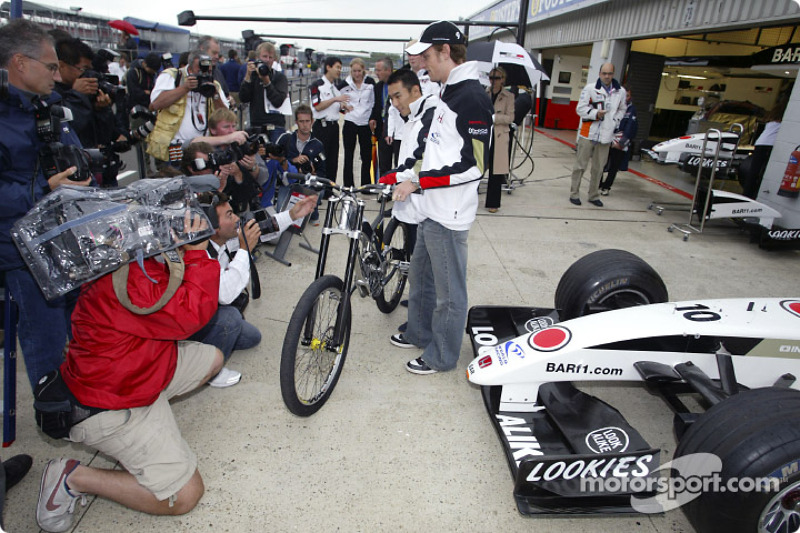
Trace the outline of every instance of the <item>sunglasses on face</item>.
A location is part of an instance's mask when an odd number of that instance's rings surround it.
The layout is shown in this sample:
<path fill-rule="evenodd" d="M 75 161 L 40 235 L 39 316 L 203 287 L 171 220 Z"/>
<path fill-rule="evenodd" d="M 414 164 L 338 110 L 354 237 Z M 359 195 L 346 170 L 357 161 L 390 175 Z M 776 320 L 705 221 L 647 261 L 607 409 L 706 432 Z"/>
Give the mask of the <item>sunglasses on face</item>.
<path fill-rule="evenodd" d="M 492 80 L 502 80 L 503 78 L 499 76 L 490 76 L 489 79 Z"/>

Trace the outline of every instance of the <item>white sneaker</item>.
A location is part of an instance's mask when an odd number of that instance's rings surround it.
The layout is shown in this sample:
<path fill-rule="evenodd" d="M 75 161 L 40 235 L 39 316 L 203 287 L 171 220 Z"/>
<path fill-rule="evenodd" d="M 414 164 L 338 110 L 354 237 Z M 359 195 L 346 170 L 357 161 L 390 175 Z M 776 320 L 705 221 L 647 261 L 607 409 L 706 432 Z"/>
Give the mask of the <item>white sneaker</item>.
<path fill-rule="evenodd" d="M 238 383 L 241 378 L 241 373 L 237 371 L 231 370 L 224 366 L 223 369 L 213 378 L 206 383 L 210 386 L 217 388 L 224 388 L 232 386 Z"/>
<path fill-rule="evenodd" d="M 45 468 L 41 482 L 36 514 L 37 523 L 43 530 L 52 533 L 64 532 L 71 528 L 76 503 L 80 501 L 82 505 L 86 506 L 86 496 L 82 493 L 75 491 L 71 491 L 67 488 L 66 479 L 71 472 L 80 464 L 77 460 L 61 458 L 49 461 Z"/>

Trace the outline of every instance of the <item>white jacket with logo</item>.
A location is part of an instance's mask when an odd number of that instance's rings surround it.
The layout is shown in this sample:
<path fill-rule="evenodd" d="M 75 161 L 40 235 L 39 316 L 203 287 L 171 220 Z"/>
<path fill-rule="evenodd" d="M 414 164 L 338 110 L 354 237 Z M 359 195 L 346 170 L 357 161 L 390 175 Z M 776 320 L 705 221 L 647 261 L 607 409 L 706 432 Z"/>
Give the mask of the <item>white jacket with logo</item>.
<path fill-rule="evenodd" d="M 493 105 L 478 79 L 477 62 L 471 61 L 457 66 L 450 73 L 441 93 L 441 99 L 434 112 L 428 136 L 422 165 L 419 175 L 423 195 L 418 204 L 422 217 L 431 219 L 454 231 L 468 230 L 475 218 L 478 205 L 478 185 L 487 166 L 492 125 Z"/>
<path fill-rule="evenodd" d="M 589 140 L 603 144 L 610 144 L 614 137 L 614 133 L 623 117 L 627 107 L 626 102 L 626 92 L 615 79 L 612 79 L 611 89 L 608 93 L 603 87 L 599 78 L 595 84 L 587 84 L 581 92 L 576 110 L 581 120 L 579 135 Z M 597 121 L 597 111 L 602 108 L 606 111 L 603 119 Z"/>
<path fill-rule="evenodd" d="M 437 95 L 425 95 L 410 104 L 410 112 L 402 131 L 402 139 L 399 152 L 399 165 L 397 169 L 392 170 L 380 179 L 380 183 L 397 183 L 413 179 L 420 171 L 430 126 L 439 100 Z M 404 201 L 395 201 L 392 207 L 392 215 L 403 223 L 417 224 L 425 218 L 419 212 L 418 204 L 423 196 L 419 194 L 412 194 Z"/>

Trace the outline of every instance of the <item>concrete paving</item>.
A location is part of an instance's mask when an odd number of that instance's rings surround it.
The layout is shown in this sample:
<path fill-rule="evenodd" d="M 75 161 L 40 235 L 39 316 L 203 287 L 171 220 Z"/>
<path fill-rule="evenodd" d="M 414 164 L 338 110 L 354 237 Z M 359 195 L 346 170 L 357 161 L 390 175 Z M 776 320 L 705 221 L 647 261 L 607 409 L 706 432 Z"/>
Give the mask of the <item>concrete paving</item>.
<path fill-rule="evenodd" d="M 590 518 L 526 518 L 517 513 L 512 494 L 513 485 L 503 452 L 485 411 L 479 390 L 465 380 L 465 368 L 473 356 L 465 336 L 457 370 L 427 377 L 406 373 L 404 363 L 419 353 L 390 346 L 387 338 L 404 319 L 404 308 L 383 316 L 371 300 L 354 299 L 351 345 L 343 375 L 330 401 L 314 416 L 300 419 L 287 411 L 281 399 L 278 370 L 283 336 L 293 307 L 313 277 L 317 256 L 299 247 L 295 237 L 288 254 L 292 268 L 263 257 L 258 264 L 264 296 L 250 304 L 248 317 L 265 335 L 260 347 L 234 355 L 228 366 L 244 373 L 240 385 L 221 390 L 205 387 L 172 405 L 184 436 L 196 452 L 207 491 L 196 509 L 182 517 L 152 517 L 92 496 L 87 507 L 78 506 L 73 532 L 305 531 L 432 531 L 688 532 L 693 530 L 679 509 L 660 515 Z M 800 295 L 796 285 L 798 252 L 767 252 L 748 242 L 748 237 L 728 222 L 716 222 L 687 242 L 666 229 L 671 222 L 685 222 L 688 212 L 665 211 L 661 216 L 647 209 L 650 201 L 679 201 L 684 198 L 646 179 L 622 172 L 602 209 L 586 204 L 586 180 L 582 187 L 583 208 L 568 202 L 569 177 L 575 153 L 563 143 L 537 133 L 533 154 L 535 169 L 525 185 L 502 197 L 502 209 L 494 215 L 481 208 L 469 235 L 469 304 L 550 305 L 560 276 L 577 258 L 604 247 L 626 249 L 646 259 L 664 278 L 672 299 L 751 296 L 794 297 Z M 36 430 L 31 393 L 21 367 L 18 374 L 18 436 L 2 457 L 24 452 L 35 456 L 33 470 L 8 496 L 5 511 L 6 530 L 16 533 L 37 531 L 35 509 L 40 479 L 46 460 L 67 455 L 92 466 L 109 467 L 114 463 L 78 445 L 51 440 Z M 671 415 L 663 403 L 636 385 L 615 384 L 583 388 L 616 406 L 652 445 L 670 457 L 675 447 Z M 633 167 L 646 174 L 691 187 L 692 179 L 655 163 L 637 162 Z M 343 274 L 345 241 L 338 239 L 329 260 L 329 273 Z M 320 229 L 311 227 L 306 232 L 312 243 L 318 243 Z M 569 140 L 575 133 L 549 133 Z"/>

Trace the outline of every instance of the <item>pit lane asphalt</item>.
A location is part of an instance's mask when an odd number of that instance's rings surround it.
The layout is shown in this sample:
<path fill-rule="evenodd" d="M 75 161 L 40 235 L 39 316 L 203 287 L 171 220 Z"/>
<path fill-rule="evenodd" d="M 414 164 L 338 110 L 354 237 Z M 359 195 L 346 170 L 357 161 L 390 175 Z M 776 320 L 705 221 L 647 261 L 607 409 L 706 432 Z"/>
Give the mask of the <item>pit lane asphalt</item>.
<path fill-rule="evenodd" d="M 465 380 L 465 368 L 473 356 L 465 335 L 456 371 L 429 376 L 415 376 L 405 371 L 404 364 L 420 352 L 392 347 L 387 338 L 405 318 L 404 308 L 383 316 L 371 300 L 354 299 L 351 345 L 343 374 L 329 403 L 311 418 L 295 418 L 282 403 L 279 385 L 279 363 L 282 341 L 292 309 L 314 274 L 317 256 L 299 247 L 300 238 L 295 237 L 288 252 L 290 269 L 264 256 L 258 261 L 263 297 L 250 303 L 248 318 L 264 332 L 261 346 L 234 355 L 228 366 L 243 373 L 242 383 L 228 389 L 203 388 L 172 404 L 185 439 L 196 452 L 207 491 L 196 509 L 182 517 L 152 517 L 92 496 L 87 507 L 76 506 L 75 532 L 87 532 L 443 531 L 678 532 L 693 530 L 679 509 L 660 515 L 590 518 L 526 518 L 517 513 L 512 494 L 513 484 L 500 443 L 483 406 L 479 390 Z M 731 223 L 713 221 L 702 235 L 692 235 L 687 243 L 666 229 L 671 222 L 686 222 L 689 211 L 666 211 L 660 216 L 647 208 L 651 201 L 684 201 L 682 196 L 630 173 L 621 173 L 603 209 L 586 204 L 587 180 L 583 180 L 581 208 L 569 204 L 569 177 L 575 153 L 564 143 L 537 133 L 532 148 L 536 168 L 524 186 L 502 197 L 502 210 L 492 215 L 481 208 L 469 234 L 469 304 L 551 306 L 559 277 L 577 258 L 601 248 L 621 248 L 641 256 L 661 274 L 673 299 L 761 296 L 768 297 L 797 296 L 798 252 L 770 252 L 761 250 Z M 21 360 L 17 378 L 18 398 L 17 441 L 3 452 L 4 459 L 22 451 L 35 457 L 31 473 L 8 494 L 4 515 L 7 532 L 36 532 L 35 511 L 40 479 L 47 460 L 66 455 L 98 468 L 114 466 L 108 459 L 72 443 L 54 441 L 37 432 L 30 393 Z M 652 446 L 661 448 L 666 462 L 676 447 L 670 412 L 661 401 L 634 384 L 590 385 L 580 387 L 617 407 Z M 646 162 L 634 162 L 632 168 L 688 191 L 694 181 L 675 169 Z M 342 238 L 334 238 L 327 272 L 343 274 L 346 244 Z M 313 245 L 319 242 L 320 228 L 309 227 L 306 232 Z M 547 132 L 554 137 L 574 140 L 574 132 Z M 525 176 L 530 168 L 529 162 L 517 173 Z M 367 207 L 374 213 L 376 203 L 368 198 Z"/>

